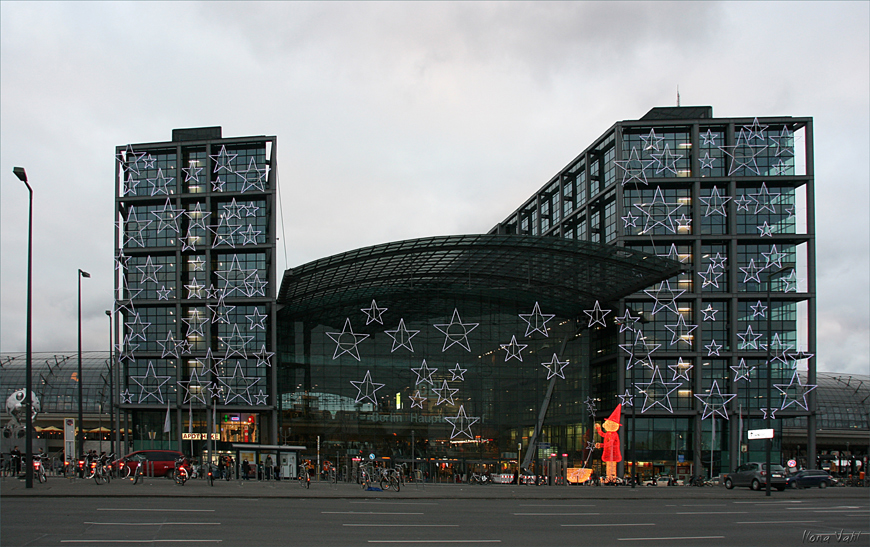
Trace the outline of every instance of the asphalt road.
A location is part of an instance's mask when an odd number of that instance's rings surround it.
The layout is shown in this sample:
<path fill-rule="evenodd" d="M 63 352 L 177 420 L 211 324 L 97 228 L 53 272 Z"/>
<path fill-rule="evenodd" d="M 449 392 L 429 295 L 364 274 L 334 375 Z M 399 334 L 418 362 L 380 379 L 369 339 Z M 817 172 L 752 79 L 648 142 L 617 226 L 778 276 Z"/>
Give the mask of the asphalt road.
<path fill-rule="evenodd" d="M 32 546 L 213 545 L 222 546 L 413 546 L 417 545 L 590 546 L 791 546 L 808 544 L 870 545 L 870 500 L 866 494 L 841 496 L 831 490 L 852 493 L 850 489 L 829 489 L 825 491 L 799 491 L 798 495 L 764 498 L 764 494 L 708 489 L 704 496 L 683 498 L 672 489 L 645 489 L 643 499 L 622 499 L 614 489 L 606 490 L 609 499 L 594 497 L 594 490 L 568 489 L 569 498 L 505 498 L 496 484 L 488 497 L 464 497 L 463 491 L 428 489 L 429 494 L 403 498 L 387 492 L 361 494 L 358 488 L 334 492 L 332 497 L 284 497 L 256 496 L 250 487 L 238 498 L 226 489 L 221 497 L 191 496 L 192 489 L 166 489 L 161 496 L 94 496 L 100 487 L 79 485 L 89 496 L 61 495 L 4 495 L 0 501 L 0 543 L 5 547 Z M 540 488 L 517 488 L 516 492 L 541 492 Z M 488 487 L 470 491 L 477 495 L 488 491 Z"/>

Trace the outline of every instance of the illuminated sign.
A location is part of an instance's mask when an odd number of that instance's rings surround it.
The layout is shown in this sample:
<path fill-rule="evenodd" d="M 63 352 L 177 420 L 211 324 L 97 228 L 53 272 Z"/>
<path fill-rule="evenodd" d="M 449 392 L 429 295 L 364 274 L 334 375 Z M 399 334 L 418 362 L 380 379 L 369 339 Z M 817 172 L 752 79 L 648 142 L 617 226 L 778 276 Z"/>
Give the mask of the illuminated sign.
<path fill-rule="evenodd" d="M 209 434 L 206 433 L 182 433 L 182 440 L 205 440 Z M 211 433 L 211 440 L 220 440 L 220 433 Z"/>
<path fill-rule="evenodd" d="M 748 440 L 759 439 L 772 439 L 774 436 L 774 429 L 758 429 L 756 430 L 748 430 Z"/>

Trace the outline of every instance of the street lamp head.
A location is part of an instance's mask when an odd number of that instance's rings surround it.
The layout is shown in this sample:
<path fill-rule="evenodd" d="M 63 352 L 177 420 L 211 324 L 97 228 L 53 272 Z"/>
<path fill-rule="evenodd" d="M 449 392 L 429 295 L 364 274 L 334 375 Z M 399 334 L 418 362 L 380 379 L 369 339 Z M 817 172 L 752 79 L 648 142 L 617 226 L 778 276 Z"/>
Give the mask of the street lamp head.
<path fill-rule="evenodd" d="M 80 276 L 86 278 L 90 278 L 91 276 L 89 273 L 80 269 L 78 269 Z"/>
<path fill-rule="evenodd" d="M 111 311 L 109 310 L 105 310 L 105 314 L 108 316 L 111 316 Z"/>
<path fill-rule="evenodd" d="M 22 167 L 14 167 L 13 172 L 22 182 L 26 183 L 28 182 L 26 172 L 24 168 Z"/>

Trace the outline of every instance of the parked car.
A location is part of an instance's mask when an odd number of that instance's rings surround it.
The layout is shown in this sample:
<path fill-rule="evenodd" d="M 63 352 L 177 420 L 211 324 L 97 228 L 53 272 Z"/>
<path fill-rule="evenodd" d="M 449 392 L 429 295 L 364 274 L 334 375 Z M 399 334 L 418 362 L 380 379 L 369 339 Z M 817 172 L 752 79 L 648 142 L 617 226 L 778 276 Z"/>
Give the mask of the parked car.
<path fill-rule="evenodd" d="M 130 468 L 131 472 L 135 473 L 140 461 L 145 461 L 149 474 L 153 466 L 153 473 L 155 477 L 164 476 L 172 472 L 175 468 L 175 461 L 184 455 L 179 451 L 167 450 L 142 450 L 133 452 L 118 461 L 118 469 L 123 472 L 125 466 Z M 187 466 L 189 462 L 185 461 L 183 465 Z"/>
<path fill-rule="evenodd" d="M 732 473 L 725 473 L 722 478 L 726 488 L 731 489 L 737 486 L 745 486 L 749 487 L 753 490 L 759 490 L 765 487 L 766 483 L 766 464 L 758 462 L 750 462 L 740 466 Z M 771 468 L 770 483 L 772 488 L 782 491 L 786 488 L 786 471 L 783 466 L 776 464 L 771 464 Z"/>
<path fill-rule="evenodd" d="M 796 488 L 803 488 L 814 487 L 824 488 L 838 484 L 836 479 L 826 471 L 822 470 L 812 470 L 804 469 L 787 477 L 786 482 L 789 487 Z"/>

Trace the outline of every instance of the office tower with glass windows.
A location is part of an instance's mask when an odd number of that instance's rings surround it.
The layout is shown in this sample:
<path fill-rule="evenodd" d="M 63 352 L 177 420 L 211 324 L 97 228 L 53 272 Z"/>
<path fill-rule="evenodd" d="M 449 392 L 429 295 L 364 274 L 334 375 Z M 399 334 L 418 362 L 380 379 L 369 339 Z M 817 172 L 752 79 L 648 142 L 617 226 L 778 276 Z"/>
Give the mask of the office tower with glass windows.
<path fill-rule="evenodd" d="M 773 427 L 774 463 L 792 457 L 811 467 L 816 460 L 814 403 L 816 319 L 815 304 L 815 258 L 812 117 L 777 117 L 714 118 L 711 107 L 652 108 L 642 119 L 617 122 L 490 233 L 539 235 L 599 242 L 672 258 L 684 264 L 683 273 L 609 304 L 608 326 L 595 332 L 594 351 L 590 364 L 590 391 L 603 412 L 623 404 L 621 436 L 626 472 L 644 474 L 717 475 L 748 461 L 764 461 L 766 440 L 751 439 L 748 432 Z M 782 431 L 794 422 L 806 426 L 804 446 L 783 444 Z"/>
<path fill-rule="evenodd" d="M 275 442 L 274 397 L 275 298 L 276 284 L 275 246 L 276 138 L 267 136 L 223 138 L 220 127 L 173 130 L 171 141 L 118 146 L 115 151 L 116 173 L 116 278 L 115 335 L 122 422 L 127 449 L 183 447 L 185 451 L 200 453 L 208 436 L 226 442 Z"/>

